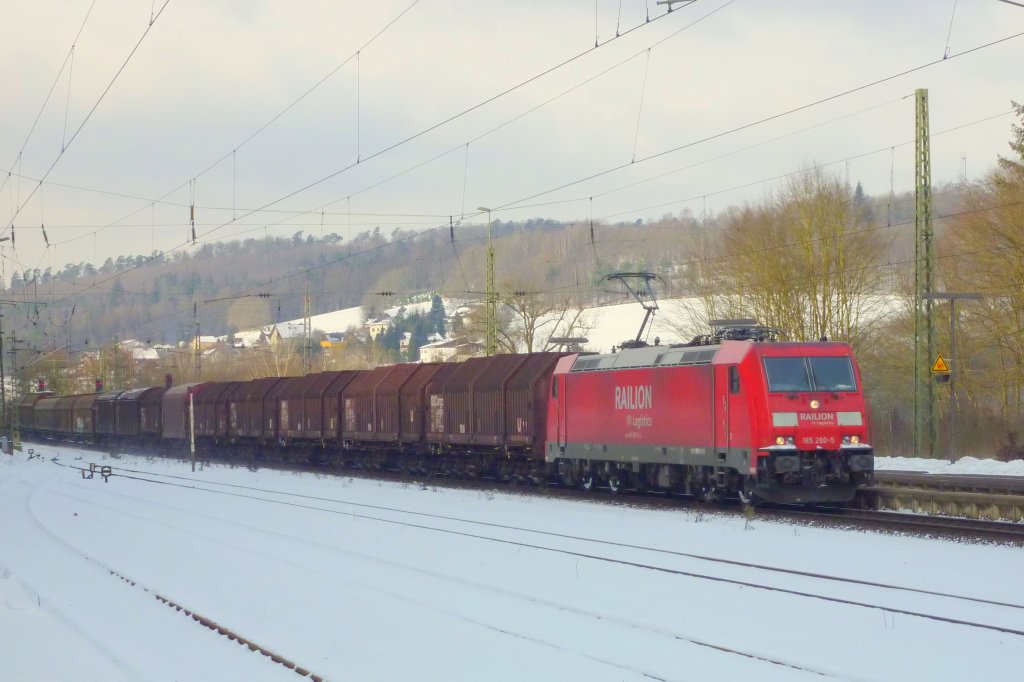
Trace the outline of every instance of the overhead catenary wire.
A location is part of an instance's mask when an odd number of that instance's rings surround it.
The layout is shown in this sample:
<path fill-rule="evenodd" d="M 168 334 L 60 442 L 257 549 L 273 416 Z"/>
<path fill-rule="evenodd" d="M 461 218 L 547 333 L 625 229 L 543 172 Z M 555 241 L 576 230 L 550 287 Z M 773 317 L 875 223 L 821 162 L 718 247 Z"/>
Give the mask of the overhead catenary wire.
<path fill-rule="evenodd" d="M 1004 113 L 999 114 L 985 118 L 972 122 L 963 124 L 941 131 L 932 133 L 932 137 L 954 131 L 967 126 L 972 125 L 989 120 L 1000 117 L 1005 115 L 1005 111 Z M 802 169 L 801 171 L 797 171 L 784 174 L 781 176 L 776 176 L 773 178 L 763 178 L 753 182 L 754 183 L 747 183 L 747 185 L 754 184 L 758 184 L 780 178 L 795 174 L 795 173 L 806 172 L 809 170 L 812 170 L 816 168 L 824 167 L 832 164 L 819 164 L 815 166 L 808 169 Z M 730 191 L 737 188 L 727 188 L 724 190 L 720 190 L 714 193 L 721 193 L 725 191 Z M 686 198 L 685 200 L 679 200 L 668 203 L 680 203 L 691 200 Z M 343 259 L 336 259 L 332 261 L 329 261 L 326 265 L 332 264 L 339 261 Z M 782 139 L 789 136 L 794 133 L 792 133 L 772 139 Z M 415 237 L 417 235 L 411 235 L 401 240 L 401 241 L 405 241 L 407 239 Z M 349 233 L 351 238 L 351 220 L 349 220 Z M 867 111 L 872 109 L 876 107 L 870 107 L 860 111 Z M 426 230 L 423 234 L 429 233 L 432 230 Z M 812 126 L 809 128 L 802 129 L 804 130 L 813 128 L 818 126 Z M 834 120 L 840 120 L 847 116 L 844 116 Z M 900 98 L 892 101 L 899 101 L 904 98 Z M 734 152 L 730 152 L 722 156 L 726 156 Z M 266 232 L 266 225 L 262 227 Z M 95 248 L 95 234 L 94 236 L 94 250 Z M 349 256 L 353 255 L 349 249 Z M 875 153 L 876 152 L 869 152 L 864 154 Z M 643 210 L 641 209 L 632 209 L 635 210 Z M 107 278 L 107 280 L 102 281 L 107 281 L 111 278 Z M 701 196 L 705 197 L 708 195 L 703 195 Z M 351 247 L 351 239 L 349 243 Z M 605 217 L 611 217 L 610 215 Z M 878 106 L 883 106 L 881 105 L 875 105 Z M 269 239 L 269 234 L 267 236 Z M 437 229 L 436 227 L 433 229 Z"/>
<path fill-rule="evenodd" d="M 530 195 L 517 200 L 498 205 L 494 210 L 513 208 L 530 200 L 614 173 L 636 164 L 653 160 L 665 156 L 744 130 L 797 113 L 895 79 L 978 51 L 999 44 L 1024 36 L 1024 32 L 1019 32 L 951 55 L 944 59 L 935 60 L 842 91 L 792 108 L 781 111 L 717 133 L 641 157 L 630 163 L 620 164 Z"/>
<path fill-rule="evenodd" d="M 954 0 L 953 5 L 950 21 L 948 32 L 947 31 L 946 43 L 943 55 L 944 59 L 948 57 L 950 48 L 950 40 L 956 12 L 956 8 L 958 0 Z"/>
<path fill-rule="evenodd" d="M 354 54 L 335 67 L 299 97 L 293 101 L 281 111 L 253 132 L 230 151 L 217 159 L 190 179 L 180 184 L 167 192 L 158 199 L 145 199 L 138 197 L 134 197 L 149 203 L 155 201 L 161 203 L 165 199 L 178 191 L 196 179 L 201 177 L 221 163 L 230 156 L 233 157 L 236 152 L 250 142 L 256 137 L 298 104 L 325 82 L 339 70 L 351 61 Z M 365 49 L 374 42 L 385 32 L 415 6 L 421 1 L 419 0 L 412 0 L 414 1 L 384 26 L 361 46 L 357 52 Z M 149 26 L 151 27 L 162 12 L 170 0 L 166 0 L 164 4 L 156 14 L 151 15 Z M 114 221 L 101 230 L 113 226 L 121 222 L 123 218 Z M 129 213 L 124 218 L 129 217 L 137 212 L 137 210 Z M 49 174 L 49 170 L 43 178 L 44 180 Z M 16 210 L 12 207 L 12 216 Z M 18 204 L 22 206 L 19 196 Z M 55 80 L 54 87 L 60 74 L 58 72 L 58 78 Z M 190 241 L 186 241 L 185 244 L 190 244 Z M 237 217 L 233 215 L 233 219 Z"/>
<path fill-rule="evenodd" d="M 347 259 L 356 256 L 376 251 L 388 247 L 394 243 L 385 243 L 371 248 L 365 251 L 360 252 L 341 257 L 332 261 L 318 265 L 312 268 L 327 266 Z M 271 285 L 275 282 L 282 282 L 291 279 L 292 274 L 287 274 L 279 278 L 272 278 L 257 287 L 267 286 Z M 913 261 L 903 261 L 896 263 L 889 263 L 880 265 L 876 267 L 894 267 L 899 265 L 908 263 Z M 971 211 L 941 216 L 936 216 L 936 220 L 970 213 Z M 717 257 L 719 258 L 705 259 L 707 261 L 719 261 L 728 260 L 729 257 Z M 418 237 L 416 235 L 412 235 L 397 241 L 401 242 Z M 978 210 L 991 210 L 999 208 L 1006 208 L 1006 206 L 999 206 L 997 207 L 988 207 Z M 797 244 L 788 244 L 784 245 L 780 245 L 776 248 L 785 248 L 794 246 Z M 880 227 L 871 227 L 870 230 L 882 228 Z M 911 223 L 898 223 L 901 224 L 913 224 Z M 537 293 L 545 293 L 543 292 L 534 292 Z"/>
<path fill-rule="evenodd" d="M 362 160 L 363 162 L 388 152 L 474 111 L 504 96 L 593 52 L 596 47 L 584 51 L 563 61 L 468 108 L 376 152 Z M 336 176 L 358 164 L 351 164 L 313 183 L 258 208 L 246 211 L 246 215 L 264 211 L 282 201 Z M 621 38 L 668 15 L 668 13 L 622 32 Z M 197 236 L 197 241 L 228 225 L 232 221 L 227 221 Z M 697 20 L 696 23 L 714 14 L 735 1 L 730 1 Z M 226 156 L 216 161 L 195 177 L 199 177 L 223 160 Z M 186 182 L 164 195 L 161 200 L 190 183 Z M 171 251 L 187 246 L 195 242 L 187 240 L 183 244 L 173 247 Z M 616 38 L 606 42 L 601 47 L 610 43 Z M 142 209 L 138 209 L 128 215 L 132 215 Z M 656 44 L 663 42 L 669 38 L 664 38 Z M 691 26 L 687 25 L 682 30 Z"/>
<path fill-rule="evenodd" d="M 550 74 L 615 41 L 647 26 L 668 15 L 667 13 L 649 22 L 644 22 L 622 32 L 621 36 L 611 39 L 600 45 L 583 51 L 564 60 L 469 107 L 411 135 L 384 147 L 368 155 L 359 162 L 350 164 L 336 170 L 261 206 L 252 212 L 260 211 L 303 193 L 336 177 L 367 161 L 374 159 L 465 116 L 514 92 Z M 228 225 L 225 223 L 204 233 L 201 237 L 205 237 Z M 737 0 L 729 0 L 726 4 L 709 13 L 704 18 L 715 13 Z"/>
<path fill-rule="evenodd" d="M 648 48 L 646 55 L 643 78 L 637 116 L 637 121 L 635 131 L 633 147 L 632 162 L 636 162 L 636 153 L 643 110 L 644 98 L 646 90 L 647 80 L 650 62 L 650 56 L 651 52 Z"/>
<path fill-rule="evenodd" d="M 171 0 L 165 0 L 156 14 L 153 21 L 145 29 L 120 66 L 79 125 L 64 145 L 54 160 L 42 176 L 41 180 L 45 180 L 53 171 L 68 149 L 78 136 L 112 88 L 152 28 L 155 22 L 162 14 Z M 13 228 L 14 222 L 27 203 L 34 195 L 40 185 L 36 185 L 30 194 L 15 210 L 7 226 L 0 233 L 2 235 Z"/>
<path fill-rule="evenodd" d="M 434 156 L 376 182 L 363 187 L 356 191 L 348 194 L 345 198 L 349 201 L 352 197 L 382 185 L 415 170 L 423 167 L 447 155 L 452 153 L 466 145 L 474 143 L 512 123 L 532 113 L 589 83 L 638 57 L 649 53 L 650 46 L 630 56 L 565 90 L 560 93 L 493 127 L 467 141 L 445 151 L 439 153 Z M 729 0 L 728 2 L 699 17 L 655 42 L 651 47 L 655 47 L 664 43 L 719 12 L 737 0 Z M 338 203 L 340 199 L 306 210 L 310 212 L 321 209 Z M 542 75 L 549 73 L 573 61 L 575 57 L 547 70 Z M 226 226 L 225 222 L 203 234 L 205 236 Z M 252 209 L 252 213 L 261 212 L 277 201 L 257 209 Z M 472 110 L 472 108 L 447 120 L 450 121 Z M 424 133 L 420 133 L 407 139 L 399 144 L 403 144 Z M 334 176 L 329 176 L 316 182 L 322 182 Z M 638 26 L 622 34 L 623 36 L 639 27 Z M 523 84 L 533 81 L 540 76 L 536 76 Z M 354 167 L 354 165 L 343 169 L 339 173 Z M 521 86 L 516 86 L 505 93 L 509 92 Z M 461 216 L 465 218 L 464 207 Z M 304 189 L 312 187 L 317 183 L 310 185 Z M 466 152 L 468 156 L 468 145 Z M 383 151 L 390 151 L 390 148 Z M 490 101 L 498 97 L 494 97 Z M 435 126 L 429 130 L 439 126 Z"/>
<path fill-rule="evenodd" d="M 59 69 L 49 90 L 26 135 L 12 166 L 20 164 L 20 160 L 51 97 L 59 82 L 60 78 L 73 54 L 76 45 L 82 33 L 96 3 L 96 0 L 92 0 L 84 18 L 78 29 L 63 63 Z M 0 192 L 4 189 L 11 176 L 10 172 L 0 183 Z M 69 77 L 69 99 L 70 97 L 70 75 Z M 62 150 L 67 144 L 62 143 Z M 65 119 L 65 134 L 66 132 L 66 117 Z"/>
<path fill-rule="evenodd" d="M 953 55 L 956 56 L 958 55 Z"/>

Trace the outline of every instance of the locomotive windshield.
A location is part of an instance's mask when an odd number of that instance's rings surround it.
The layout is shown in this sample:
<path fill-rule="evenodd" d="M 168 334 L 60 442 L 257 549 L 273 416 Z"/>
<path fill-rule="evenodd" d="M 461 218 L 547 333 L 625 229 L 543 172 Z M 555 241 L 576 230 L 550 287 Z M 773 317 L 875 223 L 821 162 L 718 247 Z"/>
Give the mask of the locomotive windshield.
<path fill-rule="evenodd" d="M 827 391 L 851 391 L 857 389 L 850 357 L 764 357 L 764 363 L 770 392 Z"/>

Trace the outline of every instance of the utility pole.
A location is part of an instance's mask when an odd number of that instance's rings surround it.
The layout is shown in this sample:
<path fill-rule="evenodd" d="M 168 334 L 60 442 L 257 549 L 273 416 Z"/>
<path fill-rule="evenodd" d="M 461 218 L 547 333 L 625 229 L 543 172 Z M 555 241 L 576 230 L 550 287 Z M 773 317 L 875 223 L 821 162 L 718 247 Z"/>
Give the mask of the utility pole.
<path fill-rule="evenodd" d="M 304 305 L 303 332 L 303 374 L 308 376 L 312 371 L 312 333 L 311 316 L 312 304 L 308 279 L 307 278 Z"/>
<path fill-rule="evenodd" d="M 18 342 L 15 331 L 11 330 L 10 341 L 8 352 L 11 356 L 12 374 L 14 381 L 14 387 L 11 400 L 12 407 L 11 414 L 11 437 L 15 448 L 20 448 L 20 436 L 19 431 L 17 401 L 19 396 L 19 383 L 17 377 L 18 372 L 16 363 L 18 347 Z"/>
<path fill-rule="evenodd" d="M 122 389 L 122 383 L 120 375 L 120 358 L 119 360 L 120 351 L 119 336 L 115 334 L 113 344 L 113 351 L 111 377 L 111 385 L 107 390 L 118 390 Z"/>
<path fill-rule="evenodd" d="M 0 311 L 0 409 L 2 409 L 2 427 L 5 428 L 9 427 L 7 412 L 7 401 L 6 378 L 4 370 L 3 347 L 3 336 L 2 323 L 3 315 Z"/>
<path fill-rule="evenodd" d="M 490 356 L 497 354 L 497 294 L 495 284 L 494 264 L 495 260 L 492 238 L 491 209 L 484 207 L 478 207 L 478 210 L 487 211 L 487 228 L 488 240 L 486 282 L 486 330 L 485 355 Z"/>
<path fill-rule="evenodd" d="M 934 353 L 934 338 L 932 320 L 933 255 L 932 203 L 928 95 L 927 89 L 916 89 L 915 94 L 915 221 L 914 360 L 914 455 L 935 457 L 934 390 L 928 368 Z"/>
<path fill-rule="evenodd" d="M 3 336 L 2 321 L 3 315 L 0 311 L 0 410 L 2 410 L 2 421 L 0 424 L 4 428 L 9 427 L 7 408 L 8 403 L 7 398 L 7 393 L 6 378 L 4 369 L 3 348 Z M 0 256 L 0 293 L 6 294 L 6 276 L 2 269 L 4 258 Z M 11 237 L 0 237 L 0 242 L 5 242 L 10 241 Z M 12 411 L 18 410 L 12 403 Z"/>
<path fill-rule="evenodd" d="M 200 325 L 197 314 L 197 305 L 194 301 L 193 307 L 195 333 L 194 354 L 193 363 L 194 377 L 193 381 L 197 382 L 201 381 L 201 377 L 202 363 L 201 358 L 202 352 L 200 332 Z"/>
<path fill-rule="evenodd" d="M 195 471 L 196 450 L 195 445 L 194 409 L 194 397 L 193 388 L 188 386 L 189 404 L 189 429 L 190 455 L 192 471 Z"/>

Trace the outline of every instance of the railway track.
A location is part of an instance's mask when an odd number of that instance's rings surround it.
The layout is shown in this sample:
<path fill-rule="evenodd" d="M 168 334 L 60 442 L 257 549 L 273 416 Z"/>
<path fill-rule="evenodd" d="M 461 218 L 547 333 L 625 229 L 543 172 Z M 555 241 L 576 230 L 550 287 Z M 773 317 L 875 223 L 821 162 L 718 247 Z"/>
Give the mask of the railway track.
<path fill-rule="evenodd" d="M 654 493 L 645 494 L 627 490 L 614 493 L 607 489 L 592 490 L 586 493 L 558 486 L 504 485 L 492 479 L 425 478 L 405 475 L 399 472 L 302 465 L 276 461 L 273 468 L 313 473 L 388 480 L 407 483 L 479 490 L 493 489 L 497 486 L 513 494 L 533 495 L 654 509 L 682 509 L 706 514 L 746 515 L 748 519 L 755 519 L 802 523 L 810 525 L 841 527 L 968 541 L 1024 545 L 1024 523 L 948 515 L 940 515 L 881 509 L 843 509 L 829 508 L 813 509 L 779 506 L 765 506 L 751 510 L 734 502 L 712 506 L 687 498 Z M 207 457 L 203 464 L 223 464 L 238 467 L 238 462 L 225 458 Z M 979 481 L 979 485 L 1006 485 Z M 1024 506 L 1024 493 L 1017 502 Z M 102 475 L 97 465 L 94 475 Z M 921 480 L 920 474 L 910 480 Z"/>
<path fill-rule="evenodd" d="M 334 514 L 426 532 L 452 535 L 477 541 L 502 544 L 624 566 L 632 570 L 647 571 L 777 593 L 860 608 L 865 608 L 1024 637 L 1024 630 L 1013 624 L 1024 605 L 917 587 L 809 571 L 614 540 L 602 537 L 485 521 L 470 515 L 449 515 L 348 501 L 342 498 L 314 496 L 234 483 L 218 483 L 195 477 L 110 466 L 107 476 L 248 499 L 258 503 L 281 505 Z M 878 514 L 856 510 L 833 512 L 810 512 L 771 508 L 768 514 L 808 522 L 848 525 L 866 520 L 879 523 L 884 516 L 887 527 L 904 532 L 907 528 L 889 514 Z M 932 519 L 917 519 L 933 523 L 911 525 L 919 530 L 927 528 L 930 535 L 968 531 L 976 535 L 976 523 L 943 525 Z M 998 608 L 1004 617 L 1002 621 L 978 621 L 962 608 L 966 603 Z M 672 500 L 652 496 L 642 501 L 642 506 L 702 507 L 698 505 L 681 505 Z M 560 490 L 522 489 L 523 494 L 547 497 L 570 497 Z M 591 498 L 640 507 L 632 497 L 608 495 Z M 992 534 L 992 538 L 1024 540 L 1024 524 L 1005 535 Z M 935 601 L 931 608 L 921 609 L 914 595 L 924 595 Z M 834 591 L 827 585 L 847 587 L 861 592 Z M 482 486 L 461 484 L 455 487 L 475 490 Z M 57 463 L 86 471 L 94 468 Z M 774 664 L 784 664 L 779 660 L 761 659 Z"/>
<path fill-rule="evenodd" d="M 997 542 L 1024 545 L 1024 524 L 1004 521 L 940 516 L 881 510 L 848 509 L 836 510 L 796 510 L 782 509 L 777 511 L 785 518 L 792 520 L 802 520 L 818 524 L 845 525 L 870 528 L 876 530 L 900 532 L 922 536 Z"/>
<path fill-rule="evenodd" d="M 865 492 L 871 499 L 871 507 L 881 510 L 1003 521 L 1024 521 L 1024 476 L 955 475 L 897 471 L 876 471 L 876 484 Z"/>

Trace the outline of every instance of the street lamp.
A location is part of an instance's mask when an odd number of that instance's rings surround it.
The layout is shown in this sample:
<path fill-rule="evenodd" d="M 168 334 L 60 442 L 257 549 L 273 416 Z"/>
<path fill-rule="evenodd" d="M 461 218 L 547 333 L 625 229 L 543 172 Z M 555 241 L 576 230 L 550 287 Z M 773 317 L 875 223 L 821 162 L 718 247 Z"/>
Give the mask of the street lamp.
<path fill-rule="evenodd" d="M 494 279 L 494 254 L 491 229 L 491 208 L 478 207 L 478 210 L 487 212 L 488 249 L 487 254 L 486 293 L 486 331 L 485 354 L 490 357 L 497 353 L 497 298 Z"/>
<path fill-rule="evenodd" d="M 922 298 L 927 299 L 950 300 L 950 356 L 948 360 L 949 371 L 950 403 L 949 448 L 950 460 L 957 460 L 955 445 L 956 439 L 956 422 L 957 405 L 955 379 L 957 358 L 956 354 L 955 331 L 957 315 L 956 310 L 956 300 L 979 300 L 983 298 L 983 294 L 958 292 L 946 293 L 933 292 L 924 294 Z"/>

